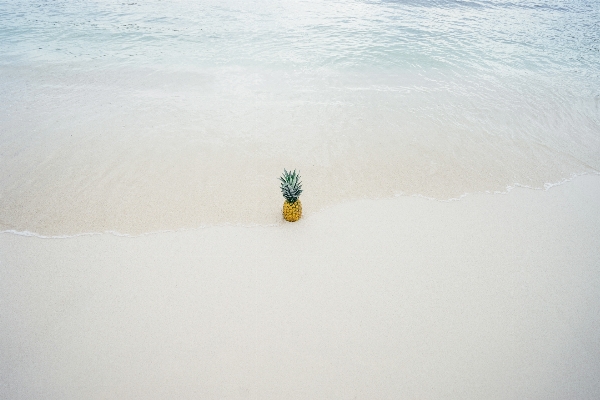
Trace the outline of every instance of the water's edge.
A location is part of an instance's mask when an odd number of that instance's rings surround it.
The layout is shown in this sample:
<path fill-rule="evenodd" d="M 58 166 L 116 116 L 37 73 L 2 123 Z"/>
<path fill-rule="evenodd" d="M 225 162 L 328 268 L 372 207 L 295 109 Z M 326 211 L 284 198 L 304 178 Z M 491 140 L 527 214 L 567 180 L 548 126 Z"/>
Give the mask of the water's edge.
<path fill-rule="evenodd" d="M 323 207 L 307 215 L 303 214 L 303 219 L 311 218 L 315 214 L 322 213 L 341 205 L 358 201 L 367 201 L 376 202 L 380 200 L 389 200 L 394 198 L 411 197 L 419 198 L 424 200 L 445 203 L 460 201 L 470 196 L 489 195 L 508 195 L 515 189 L 525 189 L 546 192 L 557 186 L 568 184 L 579 178 L 596 176 L 600 177 L 600 172 L 595 172 L 591 173 L 575 174 L 568 178 L 552 183 L 546 183 L 544 187 L 538 188 L 525 185 L 516 184 L 506 187 L 506 191 L 486 191 L 470 193 L 466 193 L 458 197 L 447 199 L 437 199 L 417 194 L 409 195 L 397 194 L 391 197 L 365 198 L 360 198 L 348 199 L 341 203 Z M 130 234 L 109 230 L 102 232 L 85 232 L 69 235 L 45 235 L 25 230 L 21 231 L 15 230 L 6 230 L 0 231 L 0 234 L 5 234 L 42 239 L 67 239 L 86 236 L 110 235 L 119 237 L 130 238 L 136 238 L 151 235 L 170 233 L 195 231 L 195 230 L 226 227 L 243 228 L 277 228 L 286 223 L 282 219 L 281 222 L 273 224 L 250 224 L 228 223 L 207 224 L 195 227 L 152 231 L 139 234 Z"/>

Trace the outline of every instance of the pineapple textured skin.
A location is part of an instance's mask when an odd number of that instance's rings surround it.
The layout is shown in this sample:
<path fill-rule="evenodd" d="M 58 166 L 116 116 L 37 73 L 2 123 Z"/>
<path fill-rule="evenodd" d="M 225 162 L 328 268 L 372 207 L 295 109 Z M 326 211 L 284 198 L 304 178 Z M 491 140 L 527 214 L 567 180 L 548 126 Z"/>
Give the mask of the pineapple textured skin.
<path fill-rule="evenodd" d="M 299 220 L 302 214 L 302 205 L 299 199 L 293 203 L 291 203 L 286 200 L 283 205 L 283 216 L 286 221 L 293 222 Z"/>

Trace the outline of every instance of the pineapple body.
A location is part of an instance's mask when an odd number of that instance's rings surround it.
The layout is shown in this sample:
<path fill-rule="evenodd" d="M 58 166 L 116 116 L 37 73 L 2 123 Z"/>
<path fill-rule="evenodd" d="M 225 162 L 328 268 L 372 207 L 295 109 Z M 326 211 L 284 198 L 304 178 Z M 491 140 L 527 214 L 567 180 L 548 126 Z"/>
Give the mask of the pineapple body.
<path fill-rule="evenodd" d="M 294 222 L 300 219 L 302 212 L 302 206 L 299 199 L 294 202 L 293 204 L 286 200 L 283 205 L 283 216 L 285 220 L 290 222 Z"/>

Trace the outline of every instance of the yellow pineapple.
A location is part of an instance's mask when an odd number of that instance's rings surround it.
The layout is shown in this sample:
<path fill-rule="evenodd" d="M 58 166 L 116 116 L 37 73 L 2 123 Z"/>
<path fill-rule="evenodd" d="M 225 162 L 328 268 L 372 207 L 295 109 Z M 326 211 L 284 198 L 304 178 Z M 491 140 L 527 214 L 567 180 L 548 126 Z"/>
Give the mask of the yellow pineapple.
<path fill-rule="evenodd" d="M 283 215 L 284 219 L 290 222 L 294 222 L 301 218 L 302 211 L 302 206 L 300 200 L 295 201 L 297 202 L 291 203 L 286 200 L 283 206 Z"/>
<path fill-rule="evenodd" d="M 294 170 L 293 172 L 289 172 L 284 169 L 283 175 L 279 178 L 281 182 L 281 190 L 285 200 L 283 207 L 283 216 L 286 221 L 294 222 L 301 218 L 302 211 L 302 206 L 299 197 L 302 192 L 302 185 L 300 181 L 300 175 Z"/>

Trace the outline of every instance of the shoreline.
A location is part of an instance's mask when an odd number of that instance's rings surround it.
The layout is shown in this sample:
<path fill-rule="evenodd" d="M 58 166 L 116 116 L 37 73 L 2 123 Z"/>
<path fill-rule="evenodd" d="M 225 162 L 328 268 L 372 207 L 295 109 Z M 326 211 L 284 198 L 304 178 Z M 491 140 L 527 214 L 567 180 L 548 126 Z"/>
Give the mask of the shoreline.
<path fill-rule="evenodd" d="M 235 222 L 246 225 L 278 224 L 281 198 L 277 178 L 285 167 L 299 170 L 306 184 L 306 215 L 329 206 L 360 198 L 388 198 L 400 193 L 446 200 L 468 193 L 503 191 L 516 182 L 538 188 L 576 174 L 598 172 L 597 103 L 583 87 L 566 86 L 565 93 L 542 80 L 490 81 L 482 77 L 451 74 L 440 80 L 412 71 L 397 71 L 398 77 L 367 74 L 363 78 L 334 69 L 332 77 L 311 69 L 290 75 L 264 70 L 183 73 L 160 71 L 149 75 L 133 69 L 124 75 L 116 71 L 105 74 L 86 69 L 75 73 L 62 67 L 43 73 L 13 71 L 0 85 L 14 101 L 0 110 L 4 128 L 2 170 L 0 230 L 30 231 L 45 236 L 62 236 L 80 233 L 114 231 L 130 235 Z M 380 91 L 385 81 L 390 90 Z"/>
<path fill-rule="evenodd" d="M 459 201 L 471 196 L 490 195 L 509 195 L 514 189 L 522 189 L 546 192 L 556 187 L 571 183 L 575 180 L 588 177 L 600 177 L 600 172 L 596 171 L 574 174 L 569 177 L 553 183 L 546 183 L 541 187 L 535 187 L 519 184 L 508 185 L 504 191 L 483 191 L 479 192 L 465 193 L 457 197 L 446 199 L 439 199 L 418 194 L 404 195 L 406 194 L 397 194 L 388 197 L 370 198 L 356 198 L 348 199 L 339 203 L 328 205 L 316 210 L 312 210 L 308 213 L 304 212 L 303 219 L 309 218 L 315 215 L 346 204 L 363 201 L 370 201 L 374 202 L 399 198 L 416 198 L 443 203 Z M 0 234 L 8 234 L 26 237 L 34 237 L 44 239 L 66 239 L 84 236 L 110 235 L 133 238 L 149 235 L 174 233 L 181 232 L 222 227 L 247 228 L 263 228 L 276 227 L 286 223 L 282 218 L 279 222 L 268 224 L 263 224 L 257 223 L 253 224 L 237 223 L 220 223 L 208 224 L 195 227 L 184 227 L 176 229 L 169 229 L 145 232 L 137 234 L 124 233 L 112 230 L 108 230 L 101 232 L 84 232 L 72 234 L 45 235 L 25 230 L 21 231 L 12 229 L 6 230 L 1 230 Z"/>
<path fill-rule="evenodd" d="M 414 197 L 354 201 L 335 206 L 292 224 L 252 228 L 224 226 L 129 237 L 101 234 L 53 240 L 0 233 L 0 346 L 2 350 L 0 397 L 64 399 L 126 398 L 289 399 L 363 398 L 496 399 L 519 398 L 599 398 L 600 308 L 600 176 L 585 176 L 546 191 L 516 188 L 504 196 L 473 195 L 454 202 L 427 201 Z"/>

